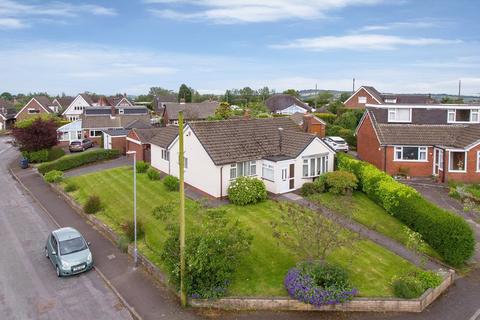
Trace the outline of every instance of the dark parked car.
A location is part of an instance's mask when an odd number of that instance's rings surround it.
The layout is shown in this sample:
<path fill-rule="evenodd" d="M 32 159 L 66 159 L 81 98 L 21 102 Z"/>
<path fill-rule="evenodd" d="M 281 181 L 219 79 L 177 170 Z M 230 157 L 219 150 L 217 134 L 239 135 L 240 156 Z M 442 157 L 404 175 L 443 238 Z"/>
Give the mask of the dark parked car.
<path fill-rule="evenodd" d="M 69 146 L 69 151 L 71 152 L 80 151 L 84 151 L 89 148 L 93 147 L 93 143 L 91 140 L 87 139 L 83 139 L 83 140 L 72 141 Z"/>

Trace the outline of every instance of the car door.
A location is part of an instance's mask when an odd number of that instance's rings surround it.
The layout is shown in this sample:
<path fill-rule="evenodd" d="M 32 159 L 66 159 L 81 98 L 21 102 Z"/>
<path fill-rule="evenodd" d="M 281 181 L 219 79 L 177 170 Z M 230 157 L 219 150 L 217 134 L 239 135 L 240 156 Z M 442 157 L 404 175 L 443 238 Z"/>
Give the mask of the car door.
<path fill-rule="evenodd" d="M 48 241 L 49 245 L 48 251 L 49 257 L 51 261 L 54 266 L 57 265 L 58 255 L 59 254 L 58 249 L 58 243 L 54 235 L 52 233 L 50 236 L 49 243 Z M 55 254 L 52 253 L 55 252 Z"/>

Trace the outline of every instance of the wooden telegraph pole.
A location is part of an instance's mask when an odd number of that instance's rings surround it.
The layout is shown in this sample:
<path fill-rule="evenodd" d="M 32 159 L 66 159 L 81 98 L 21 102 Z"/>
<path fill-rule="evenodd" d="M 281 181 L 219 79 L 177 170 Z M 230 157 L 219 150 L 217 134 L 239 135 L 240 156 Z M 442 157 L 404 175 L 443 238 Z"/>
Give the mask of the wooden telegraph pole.
<path fill-rule="evenodd" d="M 179 179 L 180 187 L 179 185 L 180 203 L 180 214 L 179 216 L 180 230 L 180 283 L 181 304 L 184 308 L 187 304 L 187 298 L 185 285 L 184 280 L 185 282 L 185 203 L 184 180 L 184 153 L 183 116 L 183 111 L 180 111 L 178 116 L 179 124 Z"/>

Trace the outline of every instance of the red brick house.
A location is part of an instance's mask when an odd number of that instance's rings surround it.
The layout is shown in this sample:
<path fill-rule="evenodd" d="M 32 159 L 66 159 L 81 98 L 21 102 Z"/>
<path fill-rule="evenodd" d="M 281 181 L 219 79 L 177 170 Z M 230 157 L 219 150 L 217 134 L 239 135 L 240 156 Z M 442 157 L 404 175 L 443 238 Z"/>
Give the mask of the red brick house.
<path fill-rule="evenodd" d="M 480 105 L 367 105 L 367 108 L 356 130 L 358 157 L 362 160 L 369 162 L 391 175 L 404 174 L 414 177 L 423 177 L 436 176 L 443 182 L 451 180 L 466 182 L 480 182 Z"/>
<path fill-rule="evenodd" d="M 437 102 L 430 95 L 412 94 L 387 94 L 381 93 L 371 86 L 362 86 L 357 90 L 344 102 L 345 108 L 352 109 L 365 109 L 367 104 L 373 105 L 394 104 L 405 104 L 416 105 L 433 104 Z"/>
<path fill-rule="evenodd" d="M 53 103 L 48 97 L 44 96 L 36 96 L 31 99 L 15 116 L 16 121 L 20 121 L 30 117 L 45 114 L 54 114 L 55 109 L 57 106 L 53 104 Z"/>

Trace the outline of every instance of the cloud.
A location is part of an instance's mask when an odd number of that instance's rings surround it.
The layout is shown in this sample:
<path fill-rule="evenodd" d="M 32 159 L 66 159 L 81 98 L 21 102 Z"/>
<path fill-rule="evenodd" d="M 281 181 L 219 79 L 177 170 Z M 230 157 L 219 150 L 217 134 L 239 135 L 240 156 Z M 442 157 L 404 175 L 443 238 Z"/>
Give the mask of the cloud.
<path fill-rule="evenodd" d="M 326 17 L 326 13 L 333 10 L 356 5 L 373 5 L 381 2 L 384 0 L 265 0 L 263 1 L 253 0 L 147 0 L 144 2 L 150 5 L 149 12 L 156 16 L 176 20 L 206 20 L 221 24 L 269 22 L 282 20 L 303 19 L 313 19 Z M 186 11 L 186 8 L 193 8 L 193 11 Z M 161 5 L 161 8 L 152 5 L 156 5 Z"/>
<path fill-rule="evenodd" d="M 45 2 L 37 5 L 21 3 L 19 1 L 7 0 L 0 0 L 0 28 L 8 28 L 12 29 L 25 27 L 33 23 L 51 21 L 49 18 L 75 18 L 86 15 L 103 16 L 113 16 L 117 14 L 115 9 L 93 4 L 74 4 L 66 2 L 61 2 L 57 1 L 53 2 Z"/>
<path fill-rule="evenodd" d="M 395 22 L 378 25 L 368 25 L 361 28 L 357 31 L 364 32 L 377 31 L 384 30 L 401 29 L 412 28 L 416 29 L 421 28 L 431 28 L 436 27 L 440 24 L 438 22 L 430 21 L 412 21 L 408 22 Z"/>
<path fill-rule="evenodd" d="M 457 44 L 463 42 L 459 40 L 453 40 L 433 38 L 408 38 L 396 36 L 377 34 L 359 34 L 357 35 L 335 36 L 325 36 L 313 38 L 304 38 L 296 39 L 289 43 L 273 45 L 270 47 L 277 49 L 302 49 L 312 51 L 322 51 L 338 49 L 355 50 L 359 51 L 372 50 L 394 50 L 401 46 L 421 46 L 438 45 Z"/>

